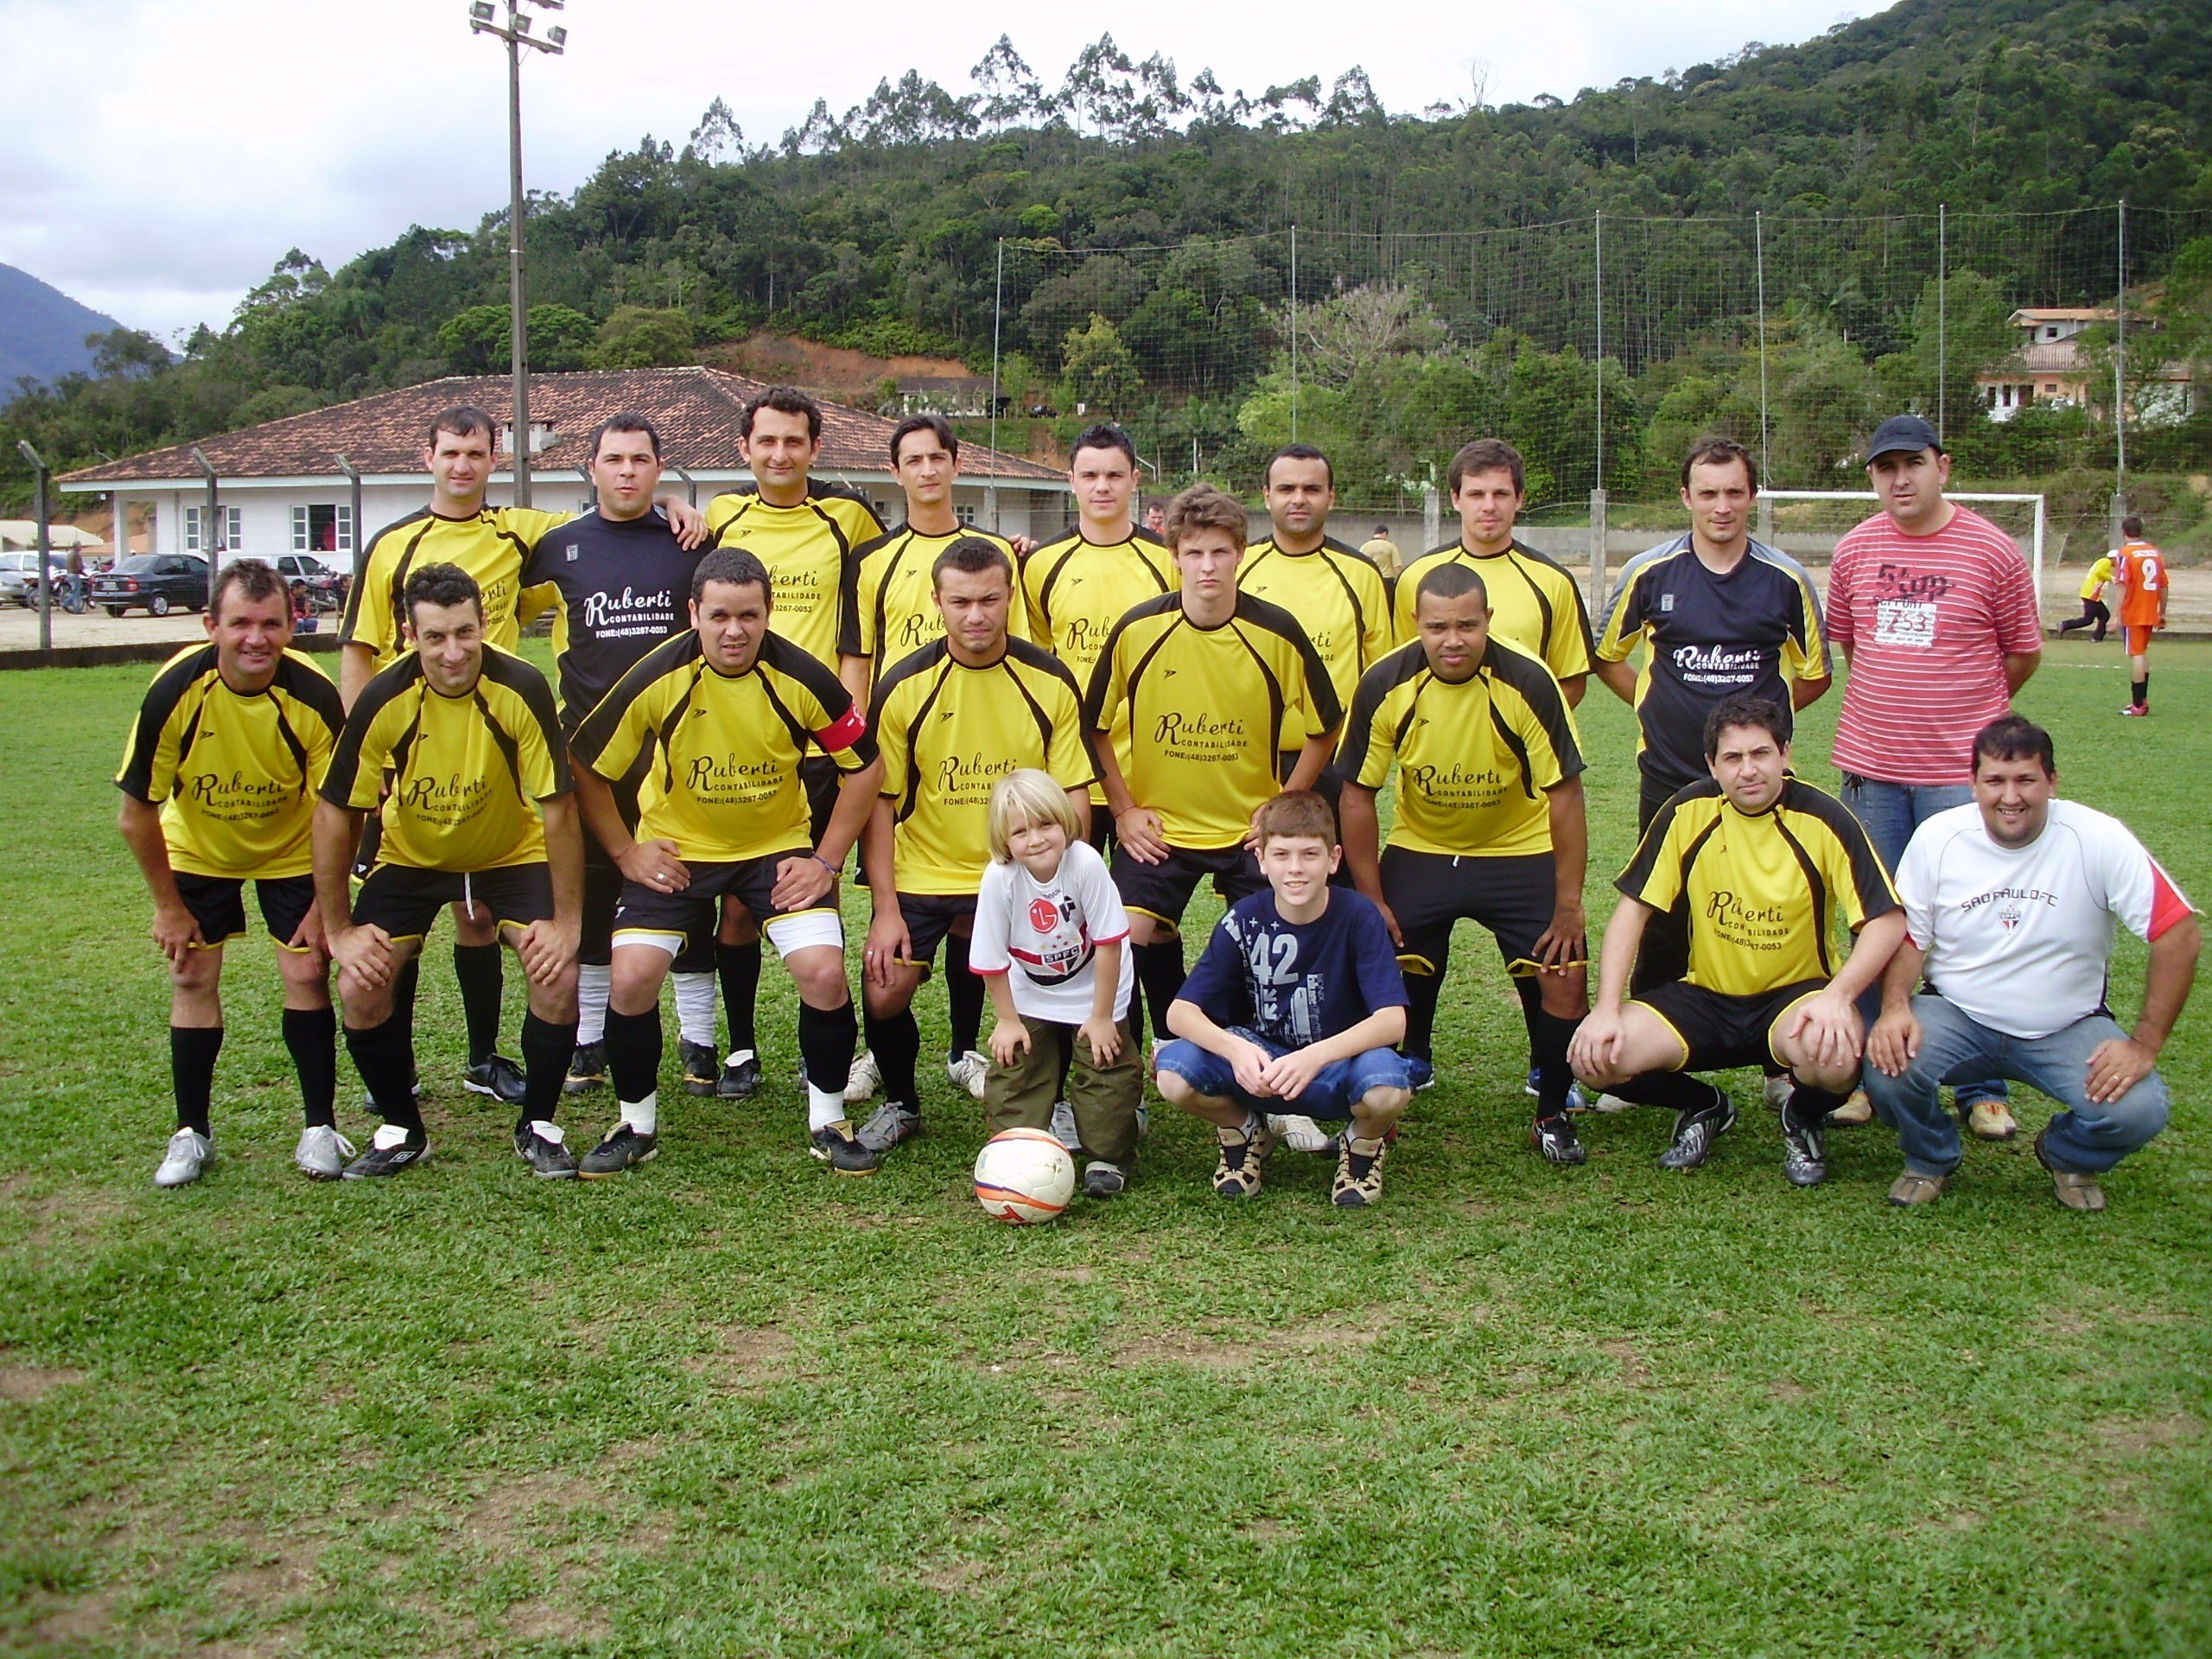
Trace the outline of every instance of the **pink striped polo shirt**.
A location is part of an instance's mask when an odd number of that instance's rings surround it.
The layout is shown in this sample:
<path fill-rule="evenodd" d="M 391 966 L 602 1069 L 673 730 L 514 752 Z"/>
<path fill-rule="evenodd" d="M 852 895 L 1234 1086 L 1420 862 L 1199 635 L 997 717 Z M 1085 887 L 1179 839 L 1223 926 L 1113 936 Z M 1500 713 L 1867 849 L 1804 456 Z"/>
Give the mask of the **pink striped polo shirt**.
<path fill-rule="evenodd" d="M 2010 709 L 2002 663 L 2006 655 L 2040 652 L 2042 639 L 2033 577 L 2017 546 L 2001 530 L 1980 515 L 1955 503 L 1952 520 L 1931 536 L 1907 536 L 1884 512 L 1866 520 L 1840 538 L 1826 594 L 1829 639 L 1850 652 L 1848 679 L 1832 757 L 1839 769 L 1882 781 L 1920 785 L 1964 785 L 1971 779 L 1974 734 Z"/>

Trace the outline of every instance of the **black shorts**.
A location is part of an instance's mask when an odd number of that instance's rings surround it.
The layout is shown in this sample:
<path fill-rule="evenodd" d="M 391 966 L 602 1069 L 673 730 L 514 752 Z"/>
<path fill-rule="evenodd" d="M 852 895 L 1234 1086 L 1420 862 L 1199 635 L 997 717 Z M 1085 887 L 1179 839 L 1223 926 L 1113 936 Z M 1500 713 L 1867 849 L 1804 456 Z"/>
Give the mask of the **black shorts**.
<path fill-rule="evenodd" d="M 198 925 L 205 944 L 214 946 L 243 936 L 246 930 L 243 898 L 244 878 L 218 877 L 175 872 L 173 876 L 180 897 Z M 289 944 L 315 903 L 312 875 L 255 879 L 256 899 L 267 931 L 280 947 L 289 949 Z"/>
<path fill-rule="evenodd" d="M 1730 995 L 1706 989 L 1684 980 L 1672 981 L 1637 995 L 1632 1000 L 1658 1015 L 1685 1045 L 1688 1054 L 1677 1070 L 1694 1072 L 1783 1064 L 1772 1051 L 1772 1031 L 1786 1013 L 1796 1003 L 1824 989 L 1829 982 L 1815 977 L 1757 995 Z"/>
<path fill-rule="evenodd" d="M 611 963 L 613 924 L 626 880 L 619 866 L 586 825 L 583 839 L 584 867 L 578 962 L 583 965 L 607 966 Z M 676 972 L 707 972 L 715 969 L 715 930 L 710 927 L 703 934 L 690 938 L 673 968 Z M 620 780 L 609 785 L 624 825 L 634 835 L 639 823 L 638 779 Z"/>
<path fill-rule="evenodd" d="M 909 936 L 909 961 L 926 966 L 931 963 L 941 943 L 964 924 L 972 924 L 977 901 L 975 895 L 944 894 L 920 894 L 899 893 L 897 899 Z"/>
<path fill-rule="evenodd" d="M 791 912 L 772 902 L 778 867 L 785 858 L 810 856 L 810 849 L 800 846 L 749 860 L 723 862 L 686 860 L 690 884 L 677 892 L 663 892 L 631 880 L 624 882 L 612 928 L 618 943 L 624 933 L 683 934 L 694 946 L 702 937 L 711 942 L 717 929 L 721 900 L 725 895 L 737 898 L 762 925 Z M 804 909 L 837 913 L 837 891 L 835 885 L 819 901 Z"/>
<path fill-rule="evenodd" d="M 1381 855 L 1381 888 L 1404 938 L 1398 960 L 1408 973 L 1442 975 L 1447 959 L 1452 927 L 1460 918 L 1474 921 L 1492 932 L 1509 972 L 1533 973 L 1537 944 L 1550 925 L 1555 905 L 1555 865 L 1552 853 L 1497 857 L 1454 856 L 1387 847 Z M 1586 960 L 1586 946 L 1577 955 Z"/>
<path fill-rule="evenodd" d="M 542 861 L 474 873 L 447 872 L 388 863 L 378 865 L 362 882 L 353 899 L 353 910 L 355 924 L 378 926 L 393 939 L 419 939 L 427 934 L 441 907 L 464 900 L 489 912 L 500 928 L 524 928 L 556 914 L 550 866 Z"/>
<path fill-rule="evenodd" d="M 842 775 L 835 759 L 826 755 L 811 753 L 801 757 L 798 766 L 799 777 L 808 801 L 810 844 L 818 846 L 837 801 Z"/>
<path fill-rule="evenodd" d="M 1206 850 L 1173 848 L 1160 864 L 1142 864 L 1117 846 L 1111 861 L 1110 874 L 1128 911 L 1141 912 L 1171 927 L 1177 925 L 1201 880 L 1210 874 L 1225 906 L 1262 890 L 1268 884 L 1251 850 L 1242 843 L 1227 849 Z"/>

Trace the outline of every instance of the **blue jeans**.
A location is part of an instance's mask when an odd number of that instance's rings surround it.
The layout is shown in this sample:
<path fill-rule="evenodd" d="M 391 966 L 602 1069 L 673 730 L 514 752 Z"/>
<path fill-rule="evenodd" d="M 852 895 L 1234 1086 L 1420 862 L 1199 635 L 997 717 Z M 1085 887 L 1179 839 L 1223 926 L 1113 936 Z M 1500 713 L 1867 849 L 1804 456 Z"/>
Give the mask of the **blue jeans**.
<path fill-rule="evenodd" d="M 1912 998 L 1911 1009 L 1923 1027 L 1919 1053 L 1902 1075 L 1891 1078 L 1869 1062 L 1863 1082 L 1877 1115 L 1896 1130 L 1908 1171 L 1923 1175 L 1947 1176 L 1961 1161 L 1961 1141 L 1957 1121 L 1940 1106 L 1937 1086 L 1957 1077 L 2000 1077 L 2023 1081 L 2063 1108 L 2049 1120 L 2044 1149 L 2054 1166 L 2074 1173 L 2101 1174 L 2158 1134 L 2169 1118 L 2167 1089 L 2155 1070 L 2113 1103 L 2092 1102 L 2086 1093 L 2087 1064 L 2098 1044 L 2126 1035 L 2107 1014 L 2091 1014 L 2043 1038 L 2024 1039 L 1980 1025 L 1941 995 L 1923 994 Z"/>
<path fill-rule="evenodd" d="M 1353 1105 L 1376 1088 L 1411 1089 L 1408 1062 L 1392 1048 L 1376 1048 L 1322 1067 L 1302 1094 L 1290 1099 L 1250 1095 L 1236 1081 L 1231 1062 L 1187 1039 L 1177 1039 L 1161 1046 L 1154 1059 L 1154 1072 L 1173 1072 L 1199 1095 L 1235 1100 L 1260 1113 L 1294 1112 L 1319 1120 L 1348 1120 Z M 1249 1029 L 1232 1027 L 1233 1033 L 1253 1042 L 1276 1058 L 1292 1051 Z"/>
<path fill-rule="evenodd" d="M 1840 799 L 1863 825 L 1885 867 L 1893 878 L 1915 830 L 1929 817 L 1949 808 L 1970 803 L 1974 798 L 1971 785 L 1913 785 L 1876 780 L 1843 771 Z M 1963 1113 L 1979 1100 L 2006 1101 L 2009 1093 L 2002 1077 L 1963 1081 L 1955 1088 L 1957 1109 Z M 1878 982 L 1859 999 L 1859 1010 L 1869 1030 L 1879 1015 L 1880 995 Z"/>

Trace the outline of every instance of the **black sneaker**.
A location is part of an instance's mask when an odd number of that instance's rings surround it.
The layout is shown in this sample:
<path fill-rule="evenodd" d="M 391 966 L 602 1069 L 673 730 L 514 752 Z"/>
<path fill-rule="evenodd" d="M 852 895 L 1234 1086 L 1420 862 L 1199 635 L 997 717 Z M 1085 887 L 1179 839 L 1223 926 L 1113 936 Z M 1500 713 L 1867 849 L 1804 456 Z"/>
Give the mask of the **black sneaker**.
<path fill-rule="evenodd" d="M 563 1141 L 548 1139 L 538 1132 L 534 1124 L 518 1125 L 512 1138 L 516 1155 L 529 1166 L 533 1175 L 542 1179 L 575 1179 L 578 1173 L 577 1160 Z"/>
<path fill-rule="evenodd" d="M 757 1054 L 750 1049 L 735 1051 L 727 1059 L 721 1069 L 715 1093 L 723 1099 L 742 1099 L 753 1097 L 759 1090 L 761 1069 Z"/>
<path fill-rule="evenodd" d="M 603 1043 L 579 1044 L 574 1050 L 563 1086 L 563 1092 L 571 1095 L 590 1092 L 604 1087 L 607 1082 L 607 1065 Z"/>
<path fill-rule="evenodd" d="M 1794 1101 L 1781 1114 L 1781 1127 L 1784 1152 L 1783 1170 L 1789 1182 L 1802 1188 L 1823 1183 L 1827 1173 L 1825 1159 L 1825 1133 L 1821 1122 L 1802 1126 L 1797 1122 Z"/>
<path fill-rule="evenodd" d="M 1715 1140 L 1733 1127 L 1738 1115 L 1733 1102 L 1715 1086 L 1708 1084 L 1713 1103 L 1706 1107 L 1678 1114 L 1672 1145 L 1659 1158 L 1660 1167 L 1685 1172 L 1697 1168 L 1707 1160 Z"/>
<path fill-rule="evenodd" d="M 471 1061 L 463 1072 L 464 1087 L 471 1092 L 489 1096 L 506 1105 L 519 1106 L 526 1095 L 524 1074 L 518 1063 L 496 1053 L 481 1061 Z"/>
<path fill-rule="evenodd" d="M 687 1094 L 695 1096 L 713 1097 L 717 1092 L 721 1069 L 713 1046 L 680 1040 L 678 1044 L 683 1086 Z"/>
<path fill-rule="evenodd" d="M 809 1151 L 812 1156 L 828 1164 L 833 1172 L 842 1175 L 861 1176 L 873 1174 L 880 1166 L 880 1156 L 859 1141 L 848 1120 L 841 1120 L 809 1133 Z"/>
<path fill-rule="evenodd" d="M 606 1179 L 620 1173 L 658 1155 L 657 1135 L 640 1134 L 626 1121 L 619 1121 L 599 1143 L 585 1154 L 578 1162 L 577 1173 L 583 1179 Z"/>
<path fill-rule="evenodd" d="M 1586 1161 L 1587 1152 L 1580 1141 L 1571 1121 L 1565 1116 L 1535 1119 L 1529 1131 L 1531 1145 L 1546 1161 L 1560 1165 L 1581 1165 Z"/>
<path fill-rule="evenodd" d="M 343 1178 L 350 1180 L 391 1176 L 425 1158 L 429 1150 L 426 1133 L 421 1130 L 409 1131 L 390 1123 L 379 1127 L 367 1152 L 344 1168 Z"/>

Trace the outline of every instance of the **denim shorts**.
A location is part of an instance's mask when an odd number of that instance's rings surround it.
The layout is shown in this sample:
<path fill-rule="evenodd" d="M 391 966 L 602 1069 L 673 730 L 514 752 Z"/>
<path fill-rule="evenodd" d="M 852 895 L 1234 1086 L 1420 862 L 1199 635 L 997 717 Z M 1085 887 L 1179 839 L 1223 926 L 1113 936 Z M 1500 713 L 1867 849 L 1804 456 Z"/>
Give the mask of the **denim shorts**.
<path fill-rule="evenodd" d="M 1230 1061 L 1186 1039 L 1177 1039 L 1161 1046 L 1154 1058 L 1154 1072 L 1173 1071 L 1201 1095 L 1235 1100 L 1258 1112 L 1294 1112 L 1318 1119 L 1348 1120 L 1353 1103 L 1377 1087 L 1411 1088 L 1408 1062 L 1393 1048 L 1379 1047 L 1323 1066 L 1302 1094 L 1291 1099 L 1250 1095 L 1238 1084 Z M 1246 1028 L 1230 1027 L 1233 1033 L 1255 1043 L 1275 1058 L 1291 1051 Z"/>

